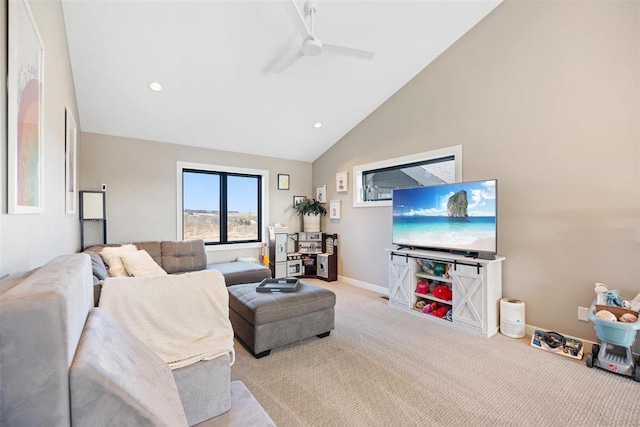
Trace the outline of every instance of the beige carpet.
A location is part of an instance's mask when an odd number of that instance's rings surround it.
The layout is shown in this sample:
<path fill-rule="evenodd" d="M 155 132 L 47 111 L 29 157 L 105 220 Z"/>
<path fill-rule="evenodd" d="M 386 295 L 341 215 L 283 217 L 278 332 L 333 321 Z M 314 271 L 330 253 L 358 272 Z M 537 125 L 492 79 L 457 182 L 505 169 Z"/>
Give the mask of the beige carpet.
<path fill-rule="evenodd" d="M 335 330 L 325 339 L 312 338 L 273 351 L 270 356 L 257 360 L 236 340 L 237 359 L 231 373 L 232 380 L 242 380 L 278 426 L 378 426 L 447 425 L 490 426 L 503 425 L 526 426 L 640 425 L 640 382 L 599 369 L 586 367 L 586 363 L 530 347 L 529 339 L 515 340 L 499 334 L 489 339 L 471 334 L 443 321 L 426 318 L 389 307 L 379 294 L 341 283 L 310 280 L 310 282 L 329 288 L 337 294 Z"/>

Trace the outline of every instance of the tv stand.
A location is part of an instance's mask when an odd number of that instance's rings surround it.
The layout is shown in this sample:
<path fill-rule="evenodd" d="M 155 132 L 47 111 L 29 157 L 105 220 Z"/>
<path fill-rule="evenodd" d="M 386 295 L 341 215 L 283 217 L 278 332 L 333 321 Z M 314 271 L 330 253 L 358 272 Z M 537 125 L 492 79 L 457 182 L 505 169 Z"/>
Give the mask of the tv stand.
<path fill-rule="evenodd" d="M 489 337 L 497 333 L 499 329 L 499 303 L 502 296 L 501 267 L 505 257 L 496 257 L 492 260 L 479 257 L 473 259 L 468 256 L 477 254 L 458 254 L 436 251 L 400 248 L 396 249 L 386 249 L 389 253 L 389 305 L 446 323 L 431 314 L 425 314 L 414 306 L 421 300 L 428 304 L 434 303 L 438 306 L 443 306 L 451 310 L 451 323 Z M 450 288 L 452 292 L 452 299 L 446 301 L 438 298 L 431 293 L 416 293 L 416 287 L 419 281 L 431 284 L 435 281 Z M 443 277 L 441 273 L 423 271 L 421 263 L 450 264 L 449 277 Z"/>

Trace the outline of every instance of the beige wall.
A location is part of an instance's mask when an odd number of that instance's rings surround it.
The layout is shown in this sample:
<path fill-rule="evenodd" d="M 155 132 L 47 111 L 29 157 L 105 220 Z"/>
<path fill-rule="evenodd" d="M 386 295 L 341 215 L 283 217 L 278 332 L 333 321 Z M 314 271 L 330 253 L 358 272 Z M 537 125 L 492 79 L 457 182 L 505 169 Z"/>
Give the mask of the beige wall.
<path fill-rule="evenodd" d="M 82 133 L 82 163 L 83 167 L 80 179 L 81 190 L 99 190 L 102 184 L 107 184 L 108 241 L 112 243 L 151 240 L 176 240 L 177 221 L 176 198 L 177 191 L 176 170 L 178 161 L 265 170 L 269 170 L 269 198 L 268 225 L 283 221 L 292 233 L 301 229 L 301 219 L 292 210 L 293 195 L 308 195 L 311 187 L 311 163 L 185 146 L 89 133 Z M 258 256 L 257 250 L 239 252 L 235 251 L 209 254 L 209 262 L 231 260 L 239 255 Z M 277 177 L 279 173 L 290 174 L 290 190 L 277 190 Z"/>
<path fill-rule="evenodd" d="M 44 179 L 44 213 L 23 215 L 7 215 L 7 187 L 6 182 L 7 148 L 7 119 L 5 111 L 7 93 L 5 84 L 0 85 L 0 99 L 3 112 L 0 119 L 1 148 L 0 177 L 2 200 L 2 212 L 0 216 L 0 276 L 4 274 L 36 267 L 59 255 L 76 251 L 80 247 L 79 237 L 78 216 L 65 214 L 65 106 L 70 108 L 79 124 L 75 92 L 70 66 L 68 48 L 61 5 L 60 1 L 30 1 L 30 5 L 45 48 L 44 85 L 44 118 L 43 141 Z M 6 33 L 5 28 L 7 8 L 7 0 L 2 0 L 0 4 L 0 22 L 2 22 L 0 34 L 0 81 L 6 82 Z"/>
<path fill-rule="evenodd" d="M 341 234 L 340 275 L 380 286 L 387 286 L 387 255 L 383 249 L 391 246 L 391 208 L 352 208 L 352 192 L 335 194 L 335 172 L 352 169 L 352 166 L 458 144 L 463 144 L 463 180 L 499 179 L 499 254 L 507 258 L 503 270 L 503 295 L 525 300 L 528 324 L 587 338 L 595 338 L 592 324 L 577 321 L 577 306 L 589 306 L 594 297 L 594 282 L 604 282 L 630 300 L 640 291 L 640 65 L 640 2 L 516 2 L 506 1 L 313 164 L 313 184 L 328 183 L 329 199 L 343 200 L 343 220 L 325 220 L 327 230 Z"/>

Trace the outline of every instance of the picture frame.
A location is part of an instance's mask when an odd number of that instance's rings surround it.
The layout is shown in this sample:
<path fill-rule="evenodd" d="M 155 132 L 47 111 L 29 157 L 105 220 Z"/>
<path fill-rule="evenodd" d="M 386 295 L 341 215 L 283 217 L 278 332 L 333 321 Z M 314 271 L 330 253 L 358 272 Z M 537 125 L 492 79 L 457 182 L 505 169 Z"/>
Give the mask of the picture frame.
<path fill-rule="evenodd" d="M 278 189 L 281 190 L 289 190 L 290 188 L 290 178 L 289 174 L 278 174 Z"/>
<path fill-rule="evenodd" d="M 307 200 L 307 197 L 305 196 L 293 196 L 293 206 L 294 208 L 299 204 Z"/>
<path fill-rule="evenodd" d="M 65 182 L 66 204 L 66 214 L 75 214 L 76 210 L 77 178 L 77 125 L 72 113 L 68 108 L 65 108 Z"/>
<path fill-rule="evenodd" d="M 331 200 L 329 204 L 329 218 L 332 219 L 341 219 L 341 200 Z"/>
<path fill-rule="evenodd" d="M 45 49 L 29 5 L 26 0 L 9 1 L 8 14 L 8 72 L 7 77 L 8 121 L 7 125 L 8 141 L 7 153 L 8 191 L 8 199 L 7 210 L 9 214 L 24 214 L 44 212 L 44 161 L 43 157 L 44 85 L 44 61 Z"/>
<path fill-rule="evenodd" d="M 318 185 L 320 186 L 316 186 L 316 200 L 321 203 L 326 203 L 326 193 L 327 193 L 326 189 L 326 185 Z"/>
<path fill-rule="evenodd" d="M 348 192 L 348 172 L 344 171 L 346 172 L 340 172 L 336 173 L 336 191 L 339 192 Z"/>

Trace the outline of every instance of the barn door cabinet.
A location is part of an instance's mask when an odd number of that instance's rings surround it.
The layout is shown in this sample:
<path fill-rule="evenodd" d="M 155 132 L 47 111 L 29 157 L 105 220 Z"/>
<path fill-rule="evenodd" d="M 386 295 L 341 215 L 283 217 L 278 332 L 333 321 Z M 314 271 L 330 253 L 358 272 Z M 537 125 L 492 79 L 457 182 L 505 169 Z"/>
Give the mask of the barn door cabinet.
<path fill-rule="evenodd" d="M 488 337 L 497 333 L 499 329 L 499 304 L 502 294 L 501 265 L 505 258 L 497 256 L 495 260 L 486 260 L 470 258 L 460 255 L 443 252 L 420 250 L 400 250 L 386 249 L 389 253 L 389 305 L 416 313 L 440 321 L 450 320 L 453 324 Z M 417 293 L 416 288 L 420 279 L 429 283 L 436 281 L 452 290 L 452 300 L 442 300 L 429 293 Z M 415 308 L 415 303 L 421 299 L 428 303 L 434 302 L 440 306 L 444 306 L 451 309 L 451 319 L 438 318 Z M 426 273 L 421 265 L 426 262 L 450 264 L 449 278 Z"/>

